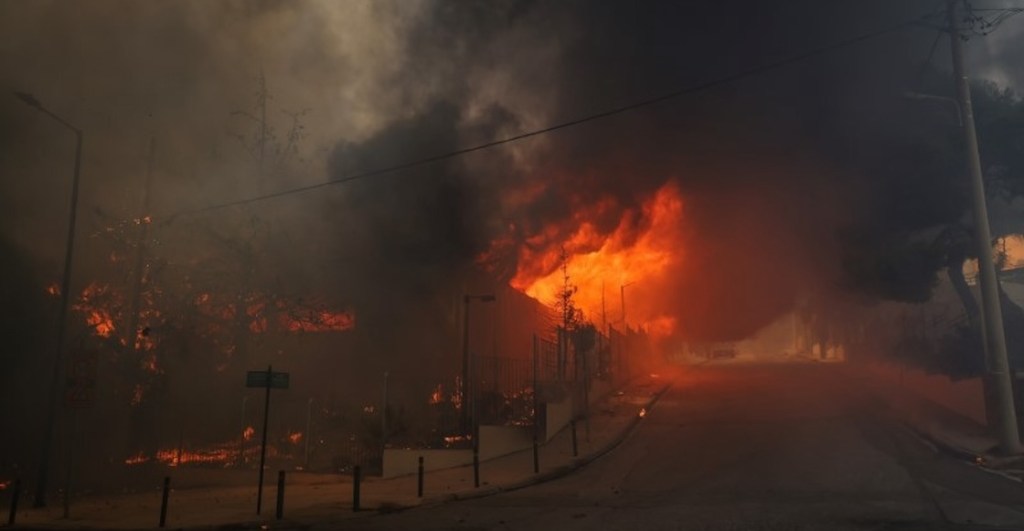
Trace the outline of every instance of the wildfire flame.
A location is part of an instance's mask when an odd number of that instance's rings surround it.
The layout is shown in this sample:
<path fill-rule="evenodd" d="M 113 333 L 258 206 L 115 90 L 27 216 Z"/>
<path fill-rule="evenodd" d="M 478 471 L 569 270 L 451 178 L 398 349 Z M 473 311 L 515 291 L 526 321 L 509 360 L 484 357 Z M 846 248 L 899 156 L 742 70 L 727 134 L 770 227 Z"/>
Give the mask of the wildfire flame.
<path fill-rule="evenodd" d="M 251 440 L 255 434 L 255 430 L 252 426 L 248 426 L 243 430 L 242 435 L 244 440 L 247 441 Z"/>
<path fill-rule="evenodd" d="M 132 466 L 142 464 L 150 461 L 150 458 L 141 452 L 138 453 L 125 459 L 124 462 L 127 465 Z"/>
<path fill-rule="evenodd" d="M 105 338 L 110 337 L 116 329 L 112 318 L 107 310 L 101 309 L 94 309 L 86 317 L 87 324 L 93 327 L 97 336 Z"/>
<path fill-rule="evenodd" d="M 285 329 L 291 332 L 319 332 L 342 331 L 348 330 L 354 328 L 355 324 L 355 320 L 354 315 L 348 312 L 334 312 L 326 310 L 319 310 L 297 318 L 293 316 L 284 316 L 282 323 Z"/>
<path fill-rule="evenodd" d="M 287 437 L 289 441 L 293 444 L 297 444 L 302 441 L 303 436 L 303 432 L 295 432 L 293 433 L 289 433 Z"/>
<path fill-rule="evenodd" d="M 597 219 L 604 217 L 616 206 L 610 202 L 602 202 L 578 213 L 571 222 L 575 224 L 566 239 L 564 229 L 551 227 L 527 240 L 518 253 L 518 269 L 510 285 L 545 303 L 554 303 L 565 287 L 561 266 L 563 248 L 567 256 L 565 266 L 571 284 L 578 287 L 573 301 L 592 321 L 607 313 L 616 316 L 608 321 L 613 323 L 621 315 L 618 304 L 622 289 L 634 283 L 654 292 L 672 265 L 681 259 L 683 204 L 680 192 L 674 184 L 666 184 L 637 210 L 626 209 L 619 218 L 618 224 L 611 232 L 603 233 L 598 229 Z M 658 312 L 654 304 L 634 298 L 630 304 L 629 323 L 644 325 L 652 334 L 669 335 L 676 328 L 676 319 Z"/>
<path fill-rule="evenodd" d="M 439 383 L 433 391 L 429 400 L 429 404 L 441 404 L 444 400 L 443 385 Z"/>

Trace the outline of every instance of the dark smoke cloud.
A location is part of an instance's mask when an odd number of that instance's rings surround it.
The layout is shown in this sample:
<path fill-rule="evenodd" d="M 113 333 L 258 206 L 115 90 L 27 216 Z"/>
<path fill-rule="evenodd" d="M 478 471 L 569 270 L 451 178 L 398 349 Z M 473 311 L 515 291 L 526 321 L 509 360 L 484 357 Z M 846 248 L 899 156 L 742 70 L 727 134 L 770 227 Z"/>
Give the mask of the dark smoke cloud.
<path fill-rule="evenodd" d="M 337 353 L 313 344 L 320 356 L 305 368 L 326 386 L 334 376 L 317 370 L 326 363 L 344 364 L 352 388 L 377 389 L 362 377 L 402 358 L 411 372 L 451 362 L 460 296 L 472 283 L 475 260 L 499 237 L 522 244 L 551 226 L 568 235 L 575 215 L 600 201 L 616 206 L 594 220 L 599 231 L 612 232 L 626 209 L 638 209 L 668 182 L 678 186 L 685 204 L 681 265 L 663 287 L 636 286 L 637 296 L 655 299 L 692 339 L 743 338 L 805 300 L 922 300 L 942 257 L 906 242 L 927 242 L 929 231 L 961 219 L 966 207 L 957 157 L 941 158 L 955 133 L 934 112 L 903 99 L 907 89 L 948 93 L 946 47 L 940 42 L 929 75 L 919 76 L 936 32 L 916 26 L 679 99 L 444 162 L 239 207 L 170 216 L 194 207 L 322 182 L 516 134 L 711 80 L 914 18 L 939 6 L 935 1 L 674 2 L 301 2 L 92 0 L 87 2 L 9 1 L 0 3 L 0 93 L 27 90 L 86 133 L 76 285 L 98 277 L 125 285 L 124 267 L 110 267 L 109 249 L 124 244 L 110 227 L 139 215 L 150 138 L 155 138 L 152 239 L 162 273 L 183 287 L 189 282 L 240 286 L 239 264 L 251 271 L 253 286 L 293 297 L 316 297 L 356 311 L 361 335 Z M 15 99 L 0 95 L 0 239 L 12 255 L 4 282 L 44 286 L 60 276 L 72 151 L 70 134 Z M 1019 88 L 1019 31 L 1013 18 L 993 38 L 972 40 L 972 68 Z M 262 168 L 252 152 L 255 125 L 237 110 L 256 115 L 261 73 L 269 93 L 270 155 Z M 294 153 L 289 150 L 290 112 L 304 125 Z M 515 253 L 505 253 L 496 273 L 506 279 L 516 271 Z M 233 367 L 279 355 L 268 346 Z M 183 343 L 176 354 L 203 358 Z M 19 301 L 32 295 L 8 289 Z"/>

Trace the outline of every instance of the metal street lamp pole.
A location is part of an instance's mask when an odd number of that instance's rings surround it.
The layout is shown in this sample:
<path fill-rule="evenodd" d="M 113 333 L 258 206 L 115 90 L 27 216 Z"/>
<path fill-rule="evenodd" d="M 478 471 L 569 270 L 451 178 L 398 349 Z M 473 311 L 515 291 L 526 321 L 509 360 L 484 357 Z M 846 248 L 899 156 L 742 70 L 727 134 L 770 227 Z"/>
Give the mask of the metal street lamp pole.
<path fill-rule="evenodd" d="M 463 434 L 469 434 L 470 422 L 469 395 L 470 391 L 469 380 L 470 365 L 469 350 L 469 311 L 470 301 L 475 299 L 484 302 L 493 302 L 496 297 L 492 294 L 486 294 L 484 295 L 464 295 L 463 347 L 462 358 L 461 404 L 461 430 Z"/>
<path fill-rule="evenodd" d="M 70 291 L 72 260 L 74 247 L 83 136 L 82 131 L 47 109 L 32 95 L 17 91 L 16 96 L 24 103 L 49 116 L 75 133 L 76 147 L 69 216 L 61 291 L 61 301 L 56 338 L 56 352 L 54 357 L 48 398 L 47 413 L 43 437 L 40 446 L 41 454 L 33 506 L 37 508 L 46 507 L 46 493 L 56 412 L 57 397 L 64 347 L 64 338 L 70 299 Z"/>
<path fill-rule="evenodd" d="M 1015 408 L 996 273 L 990 244 L 991 237 L 980 157 L 969 84 L 964 65 L 961 35 L 957 27 L 956 0 L 949 0 L 947 12 L 950 34 L 954 79 L 961 112 L 971 181 L 975 236 L 978 248 L 979 272 L 985 337 L 984 342 L 990 379 L 995 388 L 998 411 L 998 436 L 1001 450 L 1008 455 L 1020 452 L 1020 441 L 1015 413 Z"/>

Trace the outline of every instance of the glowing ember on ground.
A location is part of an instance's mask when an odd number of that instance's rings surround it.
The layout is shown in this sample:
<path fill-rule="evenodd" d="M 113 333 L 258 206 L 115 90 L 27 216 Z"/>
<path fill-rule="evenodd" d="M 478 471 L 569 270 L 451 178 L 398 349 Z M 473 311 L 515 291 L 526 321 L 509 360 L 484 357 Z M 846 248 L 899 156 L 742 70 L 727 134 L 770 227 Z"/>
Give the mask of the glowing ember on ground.
<path fill-rule="evenodd" d="M 302 440 L 303 436 L 302 432 L 297 432 L 293 433 L 289 433 L 287 437 L 292 444 L 297 444 Z"/>
<path fill-rule="evenodd" d="M 55 296 L 59 296 L 61 292 L 60 288 L 57 283 L 54 282 L 47 286 L 46 291 L 48 295 Z"/>
<path fill-rule="evenodd" d="M 638 413 L 638 417 L 640 418 L 644 418 L 646 416 L 647 412 L 646 408 L 641 408 Z"/>
<path fill-rule="evenodd" d="M 246 441 L 250 440 L 254 436 L 255 432 L 254 428 L 252 426 L 248 426 L 243 430 L 242 435 L 244 440 Z"/>
<path fill-rule="evenodd" d="M 471 437 L 463 435 L 457 435 L 453 436 L 447 436 L 443 437 L 444 442 L 446 447 L 451 447 L 459 445 L 461 443 L 466 442 L 471 440 Z"/>
<path fill-rule="evenodd" d="M 137 453 L 137 454 L 125 459 L 124 463 L 129 466 L 142 464 L 150 461 L 150 457 L 146 456 L 141 452 Z"/>

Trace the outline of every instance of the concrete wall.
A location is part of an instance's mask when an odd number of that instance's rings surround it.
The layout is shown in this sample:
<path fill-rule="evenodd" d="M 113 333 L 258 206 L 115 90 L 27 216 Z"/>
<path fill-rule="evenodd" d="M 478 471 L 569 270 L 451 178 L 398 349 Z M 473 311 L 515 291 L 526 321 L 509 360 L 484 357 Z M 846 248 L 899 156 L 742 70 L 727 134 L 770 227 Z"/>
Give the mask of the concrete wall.
<path fill-rule="evenodd" d="M 383 477 L 387 478 L 418 473 L 418 457 L 423 456 L 425 470 L 430 471 L 472 464 L 472 451 L 467 449 L 385 449 L 383 459 Z"/>
<path fill-rule="evenodd" d="M 417 473 L 419 456 L 424 456 L 424 468 L 429 471 L 472 464 L 472 450 L 428 449 L 424 450 L 408 449 L 385 449 L 383 459 L 383 477 L 387 478 Z M 515 427 L 483 425 L 480 429 L 480 460 L 491 459 L 519 451 L 531 448 L 533 440 L 533 431 L 531 427 Z M 553 393 L 549 395 L 552 399 L 541 406 L 546 409 L 543 442 L 550 441 L 559 431 L 568 426 L 575 410 L 581 408 L 582 392 L 575 401 L 571 392 Z M 614 389 L 610 382 L 593 381 L 589 397 L 592 403 L 597 402 Z"/>
<path fill-rule="evenodd" d="M 571 395 L 568 395 L 560 401 L 554 402 L 549 402 L 544 405 L 546 410 L 544 432 L 544 441 L 546 442 L 550 440 L 563 428 L 568 425 L 572 418 L 574 406 L 574 401 Z"/>
<path fill-rule="evenodd" d="M 872 363 L 867 367 L 871 372 L 906 389 L 984 425 L 986 420 L 983 385 L 980 377 L 954 381 L 943 375 L 928 374 L 918 369 L 903 367 L 894 364 Z"/>
<path fill-rule="evenodd" d="M 501 426 L 494 426 L 482 425 L 480 429 L 480 457 L 484 460 L 502 456 L 532 447 L 533 434 L 532 428 Z"/>

